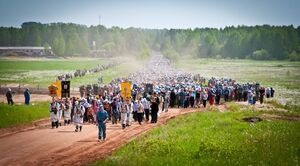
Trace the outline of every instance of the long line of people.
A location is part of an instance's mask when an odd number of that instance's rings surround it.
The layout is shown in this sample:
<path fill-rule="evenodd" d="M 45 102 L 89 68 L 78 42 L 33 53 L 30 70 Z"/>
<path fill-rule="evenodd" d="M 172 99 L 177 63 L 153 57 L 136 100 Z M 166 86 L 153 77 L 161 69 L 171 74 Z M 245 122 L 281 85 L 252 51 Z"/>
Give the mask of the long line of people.
<path fill-rule="evenodd" d="M 219 79 L 215 78 L 206 79 L 199 74 L 192 74 L 176 70 L 171 67 L 169 60 L 159 55 L 151 57 L 148 65 L 143 69 L 135 73 L 131 74 L 126 78 L 118 78 L 114 79 L 108 84 L 96 90 L 97 94 L 88 94 L 84 97 L 73 97 L 69 99 L 53 99 L 50 105 L 51 120 L 52 128 L 58 128 L 64 119 L 64 126 L 74 122 L 76 132 L 81 131 L 84 123 L 90 123 L 97 124 L 99 129 L 99 140 L 106 138 L 106 124 L 109 120 L 113 124 L 120 124 L 123 129 L 130 126 L 134 121 L 140 124 L 145 123 L 156 123 L 160 112 L 167 112 L 169 108 L 195 108 L 206 107 L 207 103 L 211 105 L 218 104 L 229 101 L 248 101 L 249 104 L 255 104 L 259 99 L 262 104 L 264 96 L 273 97 L 275 92 L 273 88 L 264 88 L 258 83 L 250 83 L 240 84 L 232 79 L 223 78 Z M 131 99 L 122 99 L 121 92 L 120 83 L 126 81 L 131 82 Z M 148 85 L 152 86 L 149 91 Z"/>

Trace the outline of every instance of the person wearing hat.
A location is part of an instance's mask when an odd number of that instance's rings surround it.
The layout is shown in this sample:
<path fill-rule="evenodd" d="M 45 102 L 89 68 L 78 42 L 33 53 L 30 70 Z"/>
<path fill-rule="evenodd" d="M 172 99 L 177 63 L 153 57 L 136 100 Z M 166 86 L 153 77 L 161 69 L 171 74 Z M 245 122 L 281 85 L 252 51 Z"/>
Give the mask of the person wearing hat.
<path fill-rule="evenodd" d="M 101 140 L 105 141 L 106 139 L 106 123 L 108 119 L 108 115 L 106 111 L 103 109 L 103 105 L 101 104 L 99 107 L 99 111 L 97 113 L 97 117 L 98 133 L 98 142 L 101 142 Z"/>
<path fill-rule="evenodd" d="M 13 100 L 12 96 L 13 97 L 12 91 L 9 87 L 8 90 L 6 94 L 6 96 L 8 104 L 9 106 L 10 104 L 13 105 L 14 104 Z"/>
<path fill-rule="evenodd" d="M 30 95 L 29 90 L 27 87 L 24 92 L 25 104 L 28 105 L 29 105 L 30 101 Z"/>

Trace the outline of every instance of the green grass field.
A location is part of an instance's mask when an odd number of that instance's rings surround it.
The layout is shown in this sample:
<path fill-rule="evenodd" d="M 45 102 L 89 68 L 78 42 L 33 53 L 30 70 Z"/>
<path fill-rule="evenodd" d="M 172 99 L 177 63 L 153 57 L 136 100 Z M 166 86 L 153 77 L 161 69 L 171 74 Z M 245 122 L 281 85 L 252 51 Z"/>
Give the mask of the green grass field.
<path fill-rule="evenodd" d="M 216 112 L 199 112 L 181 116 L 170 121 L 166 124 L 154 129 L 119 149 L 106 159 L 97 162 L 91 165 L 126 165 L 130 166 L 147 165 L 227 165 L 299 165 L 300 133 L 300 121 L 266 120 L 253 124 L 240 120 L 245 117 L 258 116 L 264 112 L 241 111 L 237 112 L 228 112 L 224 113 Z"/>
<path fill-rule="evenodd" d="M 0 84 L 4 85 L 12 83 L 14 84 L 29 85 L 35 87 L 39 86 L 40 87 L 47 88 L 51 83 L 56 81 L 57 76 L 69 72 L 73 72 L 77 69 L 89 69 L 95 67 L 99 64 L 114 63 L 121 62 L 120 65 L 114 67 L 104 71 L 96 73 L 88 74 L 82 77 L 78 77 L 71 79 L 71 87 L 76 88 L 82 85 L 91 84 L 97 83 L 100 76 L 103 76 L 104 82 L 106 83 L 110 82 L 113 78 L 120 77 L 124 77 L 140 68 L 142 64 L 138 63 L 134 60 L 126 58 L 112 59 L 86 58 L 76 58 L 74 59 L 38 59 L 34 60 L 8 59 L 0 59 Z"/>
<path fill-rule="evenodd" d="M 11 83 L 22 84 L 27 84 L 33 86 L 38 86 L 46 88 L 50 85 L 51 82 L 55 82 L 58 75 L 65 74 L 63 73 L 73 72 L 77 69 L 89 69 L 95 67 L 99 64 L 99 65 L 113 62 L 113 60 L 111 59 L 79 58 L 74 59 L 52 59 L 22 60 L 18 59 L 18 60 L 12 59 L 14 60 L 0 59 L 0 84 L 7 84 Z M 80 78 L 83 81 L 89 82 L 89 81 L 92 76 L 88 75 Z M 79 79 L 75 79 L 71 81 L 76 88 L 79 84 Z M 100 76 L 100 72 L 94 75 L 96 80 Z"/>
<path fill-rule="evenodd" d="M 33 121 L 48 117 L 50 116 L 49 109 L 49 102 L 41 102 L 37 103 L 32 103 L 28 106 L 22 105 L 13 105 L 13 106 L 2 103 L 0 103 L 0 128 L 10 127 L 12 126 L 24 124 L 29 123 Z"/>

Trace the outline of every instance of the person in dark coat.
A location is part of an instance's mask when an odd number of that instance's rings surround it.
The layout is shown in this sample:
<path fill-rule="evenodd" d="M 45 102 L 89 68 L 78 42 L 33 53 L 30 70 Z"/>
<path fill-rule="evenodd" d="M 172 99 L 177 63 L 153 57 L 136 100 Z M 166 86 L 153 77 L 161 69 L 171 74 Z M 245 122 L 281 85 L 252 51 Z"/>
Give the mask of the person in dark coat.
<path fill-rule="evenodd" d="M 221 88 L 217 87 L 216 90 L 216 94 L 215 101 L 218 106 L 220 104 L 221 94 Z"/>
<path fill-rule="evenodd" d="M 151 105 L 151 123 L 156 123 L 157 121 L 157 114 L 159 110 L 159 108 L 158 103 L 154 100 L 152 100 Z"/>
<path fill-rule="evenodd" d="M 263 102 L 264 97 L 265 93 L 265 88 L 261 87 L 260 86 L 259 92 L 259 96 L 260 104 L 264 103 Z"/>
<path fill-rule="evenodd" d="M 29 105 L 30 101 L 30 93 L 28 88 L 26 88 L 24 92 L 25 102 L 26 105 Z"/>
<path fill-rule="evenodd" d="M 14 104 L 13 100 L 12 96 L 13 97 L 11 89 L 9 88 L 6 94 L 7 101 L 10 106 L 10 104 L 13 105 Z"/>
<path fill-rule="evenodd" d="M 172 109 L 175 105 L 176 97 L 176 95 L 173 89 L 170 94 L 170 106 Z"/>
<path fill-rule="evenodd" d="M 271 94 L 271 98 L 275 97 L 274 96 L 275 91 L 271 86 L 270 90 Z"/>

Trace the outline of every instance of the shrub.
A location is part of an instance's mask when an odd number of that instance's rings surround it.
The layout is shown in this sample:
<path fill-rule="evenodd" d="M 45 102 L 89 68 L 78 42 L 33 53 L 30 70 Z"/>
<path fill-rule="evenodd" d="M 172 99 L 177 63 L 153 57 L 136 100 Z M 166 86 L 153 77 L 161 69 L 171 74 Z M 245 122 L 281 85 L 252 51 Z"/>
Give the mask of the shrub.
<path fill-rule="evenodd" d="M 260 60 L 266 60 L 270 59 L 270 56 L 268 51 L 264 49 L 259 49 L 261 50 L 257 50 L 253 52 L 252 57 L 253 59 Z"/>

